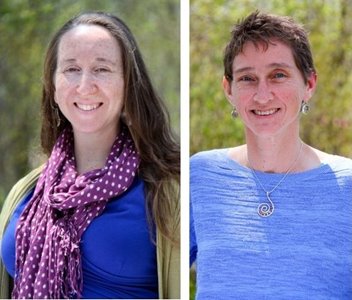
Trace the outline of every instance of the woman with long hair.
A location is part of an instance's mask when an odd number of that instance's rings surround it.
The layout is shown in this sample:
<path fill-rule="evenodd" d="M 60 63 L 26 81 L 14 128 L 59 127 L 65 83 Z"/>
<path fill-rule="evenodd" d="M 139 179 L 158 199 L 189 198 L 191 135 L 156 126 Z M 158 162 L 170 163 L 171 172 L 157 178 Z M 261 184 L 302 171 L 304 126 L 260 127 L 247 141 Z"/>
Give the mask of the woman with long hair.
<path fill-rule="evenodd" d="M 1 297 L 20 298 L 179 298 L 179 186 L 180 156 L 179 145 L 171 129 L 167 110 L 151 84 L 144 62 L 133 35 L 123 21 L 113 15 L 98 12 L 94 13 L 84 13 L 68 21 L 55 35 L 49 45 L 44 63 L 44 80 L 42 98 L 42 118 L 41 143 L 48 160 L 44 165 L 34 170 L 14 186 L 6 200 L 1 214 L 0 231 L 2 243 L 1 282 Z"/>

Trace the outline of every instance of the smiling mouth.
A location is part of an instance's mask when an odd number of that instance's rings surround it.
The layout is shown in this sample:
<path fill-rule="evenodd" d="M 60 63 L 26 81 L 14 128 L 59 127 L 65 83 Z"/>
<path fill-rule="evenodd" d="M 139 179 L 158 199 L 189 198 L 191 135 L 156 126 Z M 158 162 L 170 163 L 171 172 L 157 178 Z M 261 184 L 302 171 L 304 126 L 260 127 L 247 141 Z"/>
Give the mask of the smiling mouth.
<path fill-rule="evenodd" d="M 102 105 L 102 103 L 87 105 L 89 104 L 83 104 L 75 103 L 75 106 L 81 110 L 86 111 L 92 111 L 98 108 Z"/>
<path fill-rule="evenodd" d="M 252 110 L 252 111 L 255 115 L 262 116 L 269 116 L 274 114 L 280 110 L 279 108 L 274 108 L 276 109 L 264 110 Z"/>

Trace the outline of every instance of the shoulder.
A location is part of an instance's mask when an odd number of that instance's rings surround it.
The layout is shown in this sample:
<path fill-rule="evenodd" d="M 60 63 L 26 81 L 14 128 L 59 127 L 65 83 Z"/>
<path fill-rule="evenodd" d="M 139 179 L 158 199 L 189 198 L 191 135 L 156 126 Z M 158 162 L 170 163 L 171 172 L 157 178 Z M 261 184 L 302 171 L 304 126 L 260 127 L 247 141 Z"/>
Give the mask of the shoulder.
<path fill-rule="evenodd" d="M 327 159 L 323 162 L 330 166 L 331 170 L 336 173 L 341 173 L 350 176 L 352 176 L 352 159 L 345 157 L 337 155 L 329 155 L 325 158 Z"/>
<path fill-rule="evenodd" d="M 346 187 L 350 193 L 352 190 L 352 159 L 342 156 L 324 153 L 324 155 L 320 157 L 321 159 L 321 166 L 324 167 L 317 169 L 320 170 L 319 176 L 319 180 L 324 184 L 326 184 L 326 178 L 332 179 L 334 180 L 330 181 L 335 183 L 340 187 L 338 188 Z"/>
<path fill-rule="evenodd" d="M 209 189 L 216 188 L 217 184 L 225 184 L 225 182 L 231 183 L 234 180 L 242 180 L 242 178 L 247 178 L 249 170 L 243 166 L 231 156 L 232 148 L 225 148 L 223 149 L 217 149 L 198 153 L 191 157 L 190 172 L 190 184 L 191 188 L 201 189 L 205 188 Z"/>
<path fill-rule="evenodd" d="M 190 162 L 191 164 L 191 168 L 194 167 L 201 165 L 209 164 L 214 165 L 214 163 L 219 163 L 223 162 L 229 157 L 227 156 L 229 149 L 227 148 L 223 148 L 225 149 L 216 149 L 199 152 L 191 156 Z"/>
<path fill-rule="evenodd" d="M 352 173 L 352 159 L 343 156 L 331 154 L 322 151 L 312 147 L 309 148 L 311 149 L 310 156 L 314 158 L 311 160 L 314 160 L 321 165 L 324 165 L 329 167 L 332 172 L 339 172 L 344 170 L 348 173 Z"/>
<path fill-rule="evenodd" d="M 232 148 L 228 148 L 216 149 L 199 152 L 193 155 L 190 160 L 190 168 L 191 174 L 198 171 L 205 170 L 209 170 L 213 171 L 218 170 L 225 170 L 233 172 L 240 172 L 245 169 L 242 165 L 240 157 L 240 154 L 244 146 L 244 145 Z"/>
<path fill-rule="evenodd" d="M 0 216 L 0 235 L 2 235 L 2 231 L 6 225 L 10 216 L 21 200 L 35 185 L 45 165 L 43 165 L 33 170 L 24 177 L 17 182 L 10 191 L 8 195 L 5 200 Z"/>
<path fill-rule="evenodd" d="M 21 179 L 14 185 L 9 194 L 8 197 L 26 192 L 34 187 L 40 175 L 44 168 L 44 165 L 41 166 L 33 170 Z"/>

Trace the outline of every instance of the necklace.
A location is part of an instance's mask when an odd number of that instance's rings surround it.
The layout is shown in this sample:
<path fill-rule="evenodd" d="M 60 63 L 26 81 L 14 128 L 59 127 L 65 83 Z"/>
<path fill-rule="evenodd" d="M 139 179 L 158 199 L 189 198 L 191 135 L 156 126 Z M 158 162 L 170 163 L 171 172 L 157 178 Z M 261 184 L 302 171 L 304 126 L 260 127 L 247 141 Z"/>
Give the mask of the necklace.
<path fill-rule="evenodd" d="M 261 203 L 258 205 L 257 212 L 260 217 L 268 217 L 272 215 L 274 211 L 275 207 L 273 201 L 272 201 L 270 196 L 279 186 L 285 179 L 290 172 L 296 164 L 299 158 L 302 151 L 303 146 L 303 142 L 301 140 L 301 143 L 299 151 L 297 156 L 290 167 L 288 169 L 284 175 L 274 187 L 274 188 L 269 191 L 266 190 L 257 176 L 249 160 L 249 158 L 247 158 L 250 169 L 256 180 L 259 184 L 262 189 L 265 193 L 268 201 L 268 203 Z"/>

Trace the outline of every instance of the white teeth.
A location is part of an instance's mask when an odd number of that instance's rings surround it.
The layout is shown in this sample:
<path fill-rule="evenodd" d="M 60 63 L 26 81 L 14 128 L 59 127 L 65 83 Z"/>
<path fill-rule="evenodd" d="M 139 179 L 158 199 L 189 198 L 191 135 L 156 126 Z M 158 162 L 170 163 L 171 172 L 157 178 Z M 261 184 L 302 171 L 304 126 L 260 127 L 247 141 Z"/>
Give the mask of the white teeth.
<path fill-rule="evenodd" d="M 79 103 L 76 104 L 78 108 L 84 111 L 91 111 L 99 107 L 99 104 L 90 105 L 84 104 L 77 104 Z"/>
<path fill-rule="evenodd" d="M 275 112 L 279 110 L 277 109 L 273 109 L 264 111 L 258 110 L 254 110 L 254 112 L 256 115 L 265 116 L 271 115 L 275 113 Z"/>

